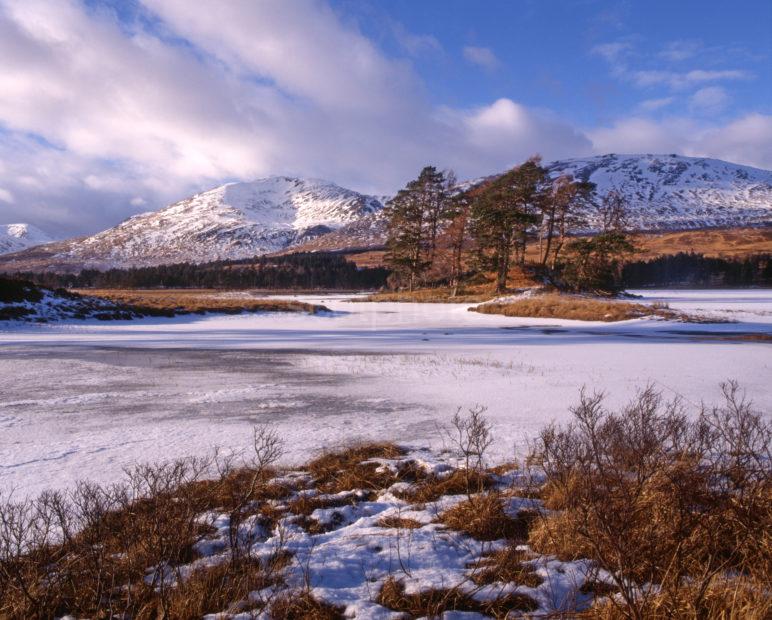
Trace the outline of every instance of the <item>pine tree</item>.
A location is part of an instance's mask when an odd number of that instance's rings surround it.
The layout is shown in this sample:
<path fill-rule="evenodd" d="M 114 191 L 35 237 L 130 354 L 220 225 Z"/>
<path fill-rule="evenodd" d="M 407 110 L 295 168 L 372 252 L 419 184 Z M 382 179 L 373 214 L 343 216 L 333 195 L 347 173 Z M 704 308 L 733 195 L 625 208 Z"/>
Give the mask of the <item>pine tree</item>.
<path fill-rule="evenodd" d="M 528 230 L 539 222 L 541 204 L 546 198 L 548 176 L 538 157 L 534 157 L 491 182 L 478 193 L 472 207 L 472 233 L 478 245 L 481 267 L 496 270 L 496 292 L 505 291 L 513 252 L 516 263 L 524 264 Z"/>
<path fill-rule="evenodd" d="M 451 190 L 454 180 L 452 173 L 444 174 L 431 165 L 422 170 L 417 179 L 409 182 L 386 206 L 387 232 L 387 254 L 385 260 L 393 270 L 398 283 L 407 282 L 409 290 L 413 290 L 435 261 L 437 248 L 437 239 L 447 221 L 451 199 Z"/>
<path fill-rule="evenodd" d="M 542 266 L 546 265 L 551 255 L 551 268 L 555 268 L 567 236 L 573 229 L 585 223 L 583 214 L 592 203 L 596 184 L 584 181 L 577 181 L 570 175 L 562 175 L 554 181 L 542 204 L 542 218 L 540 230 L 540 261 Z"/>

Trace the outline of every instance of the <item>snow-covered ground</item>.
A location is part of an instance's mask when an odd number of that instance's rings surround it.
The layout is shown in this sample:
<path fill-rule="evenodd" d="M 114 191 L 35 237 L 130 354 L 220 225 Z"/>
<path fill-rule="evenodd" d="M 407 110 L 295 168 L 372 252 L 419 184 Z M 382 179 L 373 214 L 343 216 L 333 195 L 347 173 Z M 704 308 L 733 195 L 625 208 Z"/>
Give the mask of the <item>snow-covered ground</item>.
<path fill-rule="evenodd" d="M 441 440 L 437 428 L 460 407 L 485 406 L 497 432 L 497 455 L 508 456 L 548 421 L 565 419 L 582 385 L 608 391 L 610 405 L 626 401 L 638 387 L 652 383 L 668 394 L 680 394 L 690 406 L 718 400 L 720 381 L 737 378 L 761 410 L 772 411 L 772 348 L 769 342 L 750 339 L 748 334 L 772 334 L 772 290 L 728 291 L 636 291 L 648 301 L 668 302 L 672 308 L 736 321 L 722 324 L 686 324 L 644 319 L 612 324 L 502 317 L 468 312 L 468 305 L 355 303 L 347 296 L 299 296 L 303 301 L 322 302 L 335 312 L 319 316 L 278 314 L 188 317 L 104 323 L 92 322 L 0 326 L 0 492 L 15 488 L 23 494 L 66 485 L 81 477 L 107 481 L 119 476 L 123 467 L 139 460 L 158 460 L 206 451 L 216 445 L 237 451 L 249 445 L 253 423 L 272 422 L 288 441 L 288 461 L 307 461 L 309 451 L 358 438 L 386 438 L 416 446 L 435 445 Z"/>

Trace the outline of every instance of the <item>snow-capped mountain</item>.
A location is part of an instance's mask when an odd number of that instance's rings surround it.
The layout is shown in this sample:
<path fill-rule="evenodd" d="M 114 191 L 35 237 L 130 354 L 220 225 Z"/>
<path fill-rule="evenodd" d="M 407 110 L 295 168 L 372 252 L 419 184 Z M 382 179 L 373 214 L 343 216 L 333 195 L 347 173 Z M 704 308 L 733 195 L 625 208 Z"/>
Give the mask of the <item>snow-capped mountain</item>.
<path fill-rule="evenodd" d="M 53 239 L 41 230 L 29 224 L 23 223 L 18 223 L 14 224 L 6 224 L 0 225 L 0 254 L 15 252 L 31 247 L 46 243 L 50 243 Z"/>
<path fill-rule="evenodd" d="M 112 228 L 91 236 L 55 243 L 28 253 L 24 252 L 5 259 L 5 270 L 13 268 L 9 263 L 30 268 L 42 267 L 59 269 L 106 268 L 117 266 L 137 266 L 181 262 L 205 262 L 224 259 L 239 259 L 278 251 L 338 229 L 381 210 L 384 206 L 377 198 L 361 194 L 322 180 L 281 177 L 270 177 L 252 182 L 227 184 L 195 195 L 157 211 L 136 215 Z"/>
<path fill-rule="evenodd" d="M 283 177 L 271 177 L 247 183 L 231 183 L 193 196 L 155 212 L 139 214 L 110 229 L 94 235 L 35 247 L 0 257 L 0 271 L 77 271 L 83 268 L 105 268 L 245 258 L 287 250 L 339 250 L 382 246 L 385 240 L 384 198 L 364 195 L 326 181 Z M 627 202 L 630 227 L 640 230 L 675 230 L 772 224 L 772 172 L 712 159 L 664 155 L 611 155 L 556 161 L 545 164 L 554 178 L 564 173 L 596 183 L 599 197 L 612 188 L 620 192 Z M 459 184 L 460 191 L 485 179 Z M 588 214 L 591 226 L 593 213 Z"/>
<path fill-rule="evenodd" d="M 608 155 L 556 161 L 544 164 L 553 178 L 566 174 L 595 183 L 598 199 L 612 189 L 622 193 L 628 210 L 627 220 L 630 228 L 643 231 L 676 230 L 772 224 L 772 172 L 713 159 L 695 158 L 673 155 Z M 300 249 L 321 250 L 365 248 L 385 243 L 386 227 L 382 213 L 377 213 L 303 244 Z M 459 183 L 457 190 L 465 191 L 499 175 L 493 175 Z M 595 232 L 599 223 L 596 210 L 590 209 L 586 215 L 590 227 L 584 232 Z"/>
<path fill-rule="evenodd" d="M 546 165 L 553 176 L 566 174 L 595 183 L 599 197 L 612 189 L 621 193 L 625 200 L 629 213 L 628 221 L 631 228 L 645 230 L 691 229 L 713 227 L 734 227 L 772 222 L 772 172 L 713 159 L 687 157 L 675 155 L 609 155 L 552 162 Z"/>

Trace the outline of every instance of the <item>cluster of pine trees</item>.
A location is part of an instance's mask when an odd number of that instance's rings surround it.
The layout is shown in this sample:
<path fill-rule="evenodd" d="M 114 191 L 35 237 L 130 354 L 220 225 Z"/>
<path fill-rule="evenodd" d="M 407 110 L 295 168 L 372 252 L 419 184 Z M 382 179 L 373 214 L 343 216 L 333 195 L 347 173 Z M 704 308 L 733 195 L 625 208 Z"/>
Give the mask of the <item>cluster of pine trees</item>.
<path fill-rule="evenodd" d="M 595 184 L 566 175 L 553 179 L 538 157 L 533 157 L 504 174 L 468 188 L 457 187 L 453 172 L 442 172 L 429 165 L 386 205 L 387 231 L 387 263 L 393 272 L 389 282 L 394 288 L 413 288 L 446 281 L 456 290 L 462 275 L 478 272 L 494 273 L 497 292 L 505 291 L 512 264 L 525 266 L 528 243 L 538 243 L 538 257 L 533 266 L 547 277 L 571 289 L 612 292 L 620 288 L 622 258 L 633 249 L 624 231 L 624 201 L 619 193 L 612 191 L 597 200 Z M 593 212 L 601 223 L 601 233 L 588 239 L 569 241 L 570 234 L 587 227 L 587 214 Z M 464 255 L 473 257 L 471 261 L 464 261 Z"/>
<path fill-rule="evenodd" d="M 385 268 L 360 268 L 340 255 L 327 253 L 304 253 L 273 257 L 262 257 L 251 259 L 213 262 L 201 264 L 185 263 L 125 269 L 95 270 L 84 270 L 77 274 L 33 273 L 19 273 L 14 275 L 51 288 L 225 288 L 244 289 L 249 288 L 299 290 L 332 289 L 356 290 L 381 288 L 385 284 L 389 271 Z"/>
<path fill-rule="evenodd" d="M 623 277 L 626 287 L 671 287 L 675 286 L 690 287 L 735 287 L 758 286 L 767 287 L 772 286 L 772 254 L 761 254 L 739 259 L 728 259 L 709 257 L 693 253 L 679 253 L 644 261 L 632 262 L 625 265 L 623 271 Z"/>

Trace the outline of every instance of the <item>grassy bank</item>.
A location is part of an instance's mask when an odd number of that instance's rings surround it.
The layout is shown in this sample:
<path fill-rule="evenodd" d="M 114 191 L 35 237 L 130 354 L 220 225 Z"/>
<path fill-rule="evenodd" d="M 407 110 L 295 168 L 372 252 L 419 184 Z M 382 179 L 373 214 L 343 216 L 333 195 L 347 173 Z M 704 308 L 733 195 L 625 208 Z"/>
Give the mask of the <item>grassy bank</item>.
<path fill-rule="evenodd" d="M 191 313 L 213 313 L 236 314 L 244 312 L 294 312 L 314 314 L 330 310 L 324 306 L 292 300 L 283 300 L 252 297 L 242 292 L 227 292 L 202 289 L 83 289 L 73 291 L 78 293 L 106 299 L 130 306 L 172 312 L 176 314 Z"/>
<path fill-rule="evenodd" d="M 599 299 L 552 293 L 537 295 L 512 301 L 483 303 L 468 310 L 484 314 L 494 314 L 515 317 L 562 319 L 613 322 L 645 317 L 658 317 L 673 320 L 690 320 L 687 316 L 662 306 L 642 304 L 610 299 Z"/>

